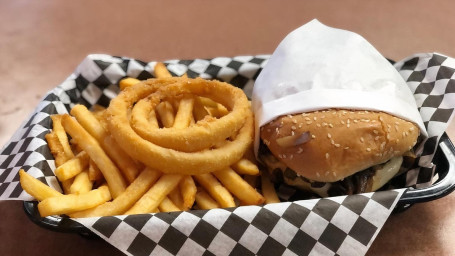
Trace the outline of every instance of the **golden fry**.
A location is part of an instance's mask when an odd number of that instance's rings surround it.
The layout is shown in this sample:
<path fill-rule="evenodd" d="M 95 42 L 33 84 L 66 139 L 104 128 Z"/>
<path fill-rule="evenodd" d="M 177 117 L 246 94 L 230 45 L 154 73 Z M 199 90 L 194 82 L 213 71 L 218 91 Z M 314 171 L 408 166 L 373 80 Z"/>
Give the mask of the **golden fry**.
<path fill-rule="evenodd" d="M 73 178 L 68 179 L 64 181 L 62 181 L 60 182 L 62 187 L 62 189 L 65 195 L 66 194 L 71 194 L 71 186 L 74 180 L 74 176 Z"/>
<path fill-rule="evenodd" d="M 52 115 L 51 118 L 53 122 L 53 131 L 57 136 L 62 146 L 65 153 L 67 159 L 70 159 L 74 157 L 74 155 L 69 144 L 68 137 L 61 123 L 62 115 Z"/>
<path fill-rule="evenodd" d="M 185 176 L 179 184 L 180 191 L 183 198 L 183 210 L 190 210 L 193 205 L 194 204 L 197 191 L 197 188 L 193 179 L 191 176 Z"/>
<path fill-rule="evenodd" d="M 168 128 L 173 126 L 175 117 L 174 116 L 174 111 L 172 105 L 167 101 L 166 101 L 159 103 L 156 107 L 156 111 L 159 116 L 161 122 L 163 126 L 164 127 Z"/>
<path fill-rule="evenodd" d="M 20 183 L 23 189 L 29 194 L 38 200 L 41 201 L 47 198 L 59 196 L 63 195 L 59 192 L 46 185 L 26 172 L 22 169 L 19 172 L 20 179 Z"/>
<path fill-rule="evenodd" d="M 177 186 L 168 194 L 168 198 L 181 210 L 183 210 L 183 199 L 179 186 Z"/>
<path fill-rule="evenodd" d="M 94 181 L 101 180 L 103 177 L 102 173 L 93 161 L 94 160 L 90 160 L 89 165 L 88 172 L 89 180 Z"/>
<path fill-rule="evenodd" d="M 191 122 L 194 103 L 194 98 L 192 97 L 186 97 L 181 99 L 174 121 L 173 126 L 174 128 L 178 128 L 182 129 L 187 127 L 189 126 Z"/>
<path fill-rule="evenodd" d="M 226 208 L 231 207 L 235 207 L 235 204 L 234 199 L 230 192 L 212 175 L 212 174 L 208 173 L 206 174 L 202 174 L 193 176 L 199 184 L 207 190 L 207 191 L 221 206 L 222 207 Z"/>
<path fill-rule="evenodd" d="M 89 178 L 88 171 L 84 171 L 75 176 L 75 177 L 70 187 L 70 193 L 73 194 L 79 194 L 88 192 L 92 189 L 93 183 Z"/>
<path fill-rule="evenodd" d="M 133 182 L 138 174 L 139 168 L 135 162 L 125 153 L 108 133 L 103 127 L 99 121 L 85 106 L 81 105 L 75 105 L 71 111 L 71 113 L 85 130 L 92 136 L 97 140 L 107 154 L 119 167 L 122 172 L 129 183 Z"/>
<path fill-rule="evenodd" d="M 115 198 L 121 194 L 126 188 L 126 183 L 121 174 L 119 170 L 112 161 L 106 154 L 96 140 L 74 119 L 68 115 L 64 115 L 62 119 L 62 123 L 65 129 L 69 135 L 77 141 L 77 142 L 97 165 L 105 178 L 113 197 Z"/>
<path fill-rule="evenodd" d="M 159 211 L 162 212 L 168 212 L 181 211 L 181 209 L 176 205 L 167 197 L 165 197 L 159 206 Z"/>
<path fill-rule="evenodd" d="M 107 202 L 94 208 L 83 211 L 77 212 L 70 214 L 71 217 L 76 218 L 88 217 L 107 216 L 119 215 L 124 213 L 136 203 L 150 188 L 158 179 L 160 177 L 161 173 L 158 171 L 146 168 L 140 174 L 133 183 L 132 183 L 126 188 L 125 192 L 120 195 L 111 202 Z"/>
<path fill-rule="evenodd" d="M 45 138 L 48 144 L 50 150 L 53 156 L 54 156 L 55 162 L 56 167 L 60 166 L 68 160 L 63 149 L 63 147 L 60 142 L 57 136 L 54 132 L 52 132 L 45 135 Z"/>
<path fill-rule="evenodd" d="M 165 174 L 152 186 L 148 192 L 143 195 L 133 206 L 132 208 L 128 210 L 125 214 L 134 214 L 149 213 L 153 211 L 158 208 L 158 207 L 167 195 L 176 187 L 184 175 L 172 174 Z"/>
<path fill-rule="evenodd" d="M 260 194 L 244 180 L 233 170 L 230 168 L 226 168 L 222 170 L 213 173 L 227 189 L 239 199 L 243 202 L 250 205 L 258 205 L 264 203 L 264 197 Z"/>
<path fill-rule="evenodd" d="M 201 189 L 202 190 L 198 191 L 195 197 L 195 198 L 197 205 L 200 209 L 207 210 L 216 208 L 220 208 L 220 206 L 205 190 Z"/>
<path fill-rule="evenodd" d="M 259 170 L 258 166 L 249 160 L 245 158 L 243 158 L 231 166 L 238 174 L 255 175 L 259 175 Z"/>
<path fill-rule="evenodd" d="M 60 181 L 65 181 L 76 176 L 77 175 L 88 167 L 90 159 L 88 155 L 85 151 L 81 151 L 77 156 L 61 165 L 55 170 L 55 174 L 59 180 Z"/>
<path fill-rule="evenodd" d="M 281 201 L 280 200 L 276 192 L 274 185 L 271 181 L 268 175 L 268 173 L 263 172 L 261 176 L 261 187 L 262 193 L 265 199 L 265 203 L 267 204 L 274 203 L 278 203 Z"/>
<path fill-rule="evenodd" d="M 164 63 L 160 62 L 157 62 L 154 68 L 154 73 L 156 78 L 167 78 L 172 77 L 172 76 L 166 67 Z"/>
<path fill-rule="evenodd" d="M 61 196 L 48 198 L 42 201 L 38 205 L 38 209 L 41 217 L 44 217 L 52 215 L 68 214 L 73 212 L 87 209 L 92 208 L 105 202 L 111 199 L 111 195 L 107 186 L 102 186 L 97 189 L 93 190 L 86 193 L 78 194 L 63 195 Z"/>
<path fill-rule="evenodd" d="M 120 80 L 119 84 L 120 90 L 124 90 L 126 88 L 134 85 L 140 82 L 140 80 L 134 78 L 128 77 L 129 78 L 125 78 L 121 80 Z"/>

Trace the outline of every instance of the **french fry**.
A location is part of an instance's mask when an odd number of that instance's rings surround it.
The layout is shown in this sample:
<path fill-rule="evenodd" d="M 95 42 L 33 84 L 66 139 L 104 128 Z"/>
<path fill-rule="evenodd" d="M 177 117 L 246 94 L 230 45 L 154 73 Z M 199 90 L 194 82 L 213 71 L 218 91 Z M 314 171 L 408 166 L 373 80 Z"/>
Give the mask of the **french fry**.
<path fill-rule="evenodd" d="M 226 208 L 231 207 L 235 207 L 235 204 L 234 199 L 230 192 L 210 173 L 206 173 L 208 174 L 202 174 L 193 176 L 200 185 L 205 188 L 210 195 L 221 205 L 219 206 Z"/>
<path fill-rule="evenodd" d="M 123 214 L 125 212 L 135 204 L 150 188 L 153 184 L 157 181 L 161 174 L 160 172 L 149 168 L 145 168 L 140 174 L 133 183 L 132 183 L 126 188 L 125 192 L 120 195 L 111 202 L 107 202 L 98 206 L 94 208 L 83 211 L 77 212 L 70 214 L 71 217 L 76 218 L 88 217 L 103 216 L 110 216 Z"/>
<path fill-rule="evenodd" d="M 99 189 L 92 190 L 86 193 L 79 194 L 61 195 L 63 196 L 52 197 L 45 199 L 38 204 L 38 209 L 41 217 L 44 217 L 52 215 L 69 214 L 73 212 L 79 211 L 87 209 L 92 208 L 105 202 L 111 199 L 111 195 L 108 187 L 104 185 L 98 188 Z"/>
<path fill-rule="evenodd" d="M 195 201 L 195 197 L 197 192 L 197 188 L 193 179 L 191 176 L 185 176 L 179 184 L 180 191 L 183 198 L 183 210 L 190 210 L 193 205 Z"/>
<path fill-rule="evenodd" d="M 176 174 L 164 174 L 159 180 L 134 204 L 132 208 L 128 210 L 125 214 L 134 214 L 149 213 L 157 209 L 166 196 L 176 187 L 177 187 L 179 183 L 183 176 Z"/>
<path fill-rule="evenodd" d="M 65 181 L 76 176 L 77 175 L 88 167 L 90 159 L 88 155 L 85 151 L 82 151 L 76 156 L 58 167 L 55 171 L 55 173 L 59 181 Z"/>
<path fill-rule="evenodd" d="M 70 193 L 73 194 L 79 194 L 89 192 L 92 188 L 93 184 L 92 180 L 91 182 L 88 175 L 88 171 L 83 171 L 76 176 L 70 187 Z"/>
<path fill-rule="evenodd" d="M 244 180 L 238 175 L 235 171 L 228 167 L 222 170 L 216 171 L 213 173 L 227 189 L 239 199 L 246 204 L 253 205 L 258 205 L 264 203 L 264 197 L 260 194 Z"/>
<path fill-rule="evenodd" d="M 174 120 L 173 127 L 181 129 L 189 126 L 191 122 L 194 103 L 194 98 L 192 97 L 185 97 L 180 100 L 180 101 L 178 109 Z"/>
<path fill-rule="evenodd" d="M 61 196 L 63 195 L 59 192 L 46 185 L 26 172 L 22 169 L 19 172 L 20 179 L 20 183 L 23 189 L 29 194 L 35 198 L 39 201 L 52 197 Z"/>
<path fill-rule="evenodd" d="M 172 105 L 172 104 L 167 101 L 163 101 L 156 106 L 156 111 L 159 116 L 161 122 L 164 127 L 168 128 L 173 126 L 174 122 L 174 111 Z"/>
<path fill-rule="evenodd" d="M 168 197 L 175 205 L 177 207 L 181 210 L 183 210 L 183 199 L 179 186 L 176 186 L 168 195 Z"/>
<path fill-rule="evenodd" d="M 90 160 L 89 165 L 88 172 L 89 180 L 94 181 L 101 180 L 103 177 L 102 173 L 93 161 L 94 160 Z"/>
<path fill-rule="evenodd" d="M 121 80 L 120 80 L 119 84 L 120 90 L 124 90 L 126 88 L 134 85 L 140 82 L 140 80 L 134 78 L 128 77 L 129 78 L 125 78 Z"/>
<path fill-rule="evenodd" d="M 181 211 L 181 209 L 177 206 L 167 197 L 165 197 L 159 206 L 159 211 L 162 212 L 168 212 Z"/>
<path fill-rule="evenodd" d="M 193 115 L 196 122 L 203 119 L 208 115 L 209 115 L 208 111 L 206 110 L 204 105 L 202 101 L 201 100 L 202 97 L 196 97 L 195 100 L 193 108 Z"/>
<path fill-rule="evenodd" d="M 242 159 L 235 163 L 231 166 L 238 174 L 253 175 L 259 175 L 260 172 L 259 169 L 256 164 L 245 158 L 242 158 Z"/>
<path fill-rule="evenodd" d="M 138 175 L 139 169 L 138 165 L 123 151 L 115 141 L 103 127 L 99 121 L 85 106 L 81 105 L 77 105 L 72 108 L 71 113 L 85 130 L 98 141 L 98 142 L 110 158 L 117 164 L 119 168 L 122 172 L 129 183 L 133 182 L 137 175 Z"/>
<path fill-rule="evenodd" d="M 55 133 L 59 140 L 62 146 L 67 159 L 70 159 L 74 157 L 74 155 L 69 144 L 68 138 L 66 133 L 64 129 L 63 128 L 61 121 L 62 119 L 62 115 L 52 115 L 51 118 L 53 122 L 53 132 Z"/>
<path fill-rule="evenodd" d="M 154 73 L 156 78 L 168 78 L 172 77 L 172 76 L 166 67 L 164 63 L 160 62 L 157 62 L 154 68 Z"/>
<path fill-rule="evenodd" d="M 126 188 L 126 183 L 121 174 L 119 170 L 112 161 L 106 154 L 101 147 L 97 141 L 74 119 L 68 115 L 64 115 L 62 119 L 62 123 L 64 128 L 70 136 L 76 140 L 77 142 L 97 165 L 105 178 L 111 192 L 113 198 L 115 198 L 121 194 Z"/>
<path fill-rule="evenodd" d="M 69 160 L 66 155 L 60 142 L 57 136 L 54 132 L 51 132 L 47 134 L 46 133 L 45 138 L 48 144 L 50 150 L 53 156 L 54 156 L 55 162 L 56 167 L 57 167 Z"/>
<path fill-rule="evenodd" d="M 73 178 L 68 179 L 64 181 L 62 181 L 60 182 L 62 186 L 62 191 L 63 189 L 64 194 L 71 194 L 71 186 L 74 180 L 74 176 Z"/>
<path fill-rule="evenodd" d="M 281 201 L 280 200 L 276 192 L 275 188 L 268 175 L 268 173 L 263 172 L 261 176 L 261 185 L 262 195 L 264 196 L 266 205 L 267 204 L 274 203 L 278 203 Z"/>
<path fill-rule="evenodd" d="M 207 210 L 216 208 L 220 208 L 220 205 L 203 189 L 201 189 L 196 193 L 195 200 L 197 204 L 197 205 L 200 209 Z"/>

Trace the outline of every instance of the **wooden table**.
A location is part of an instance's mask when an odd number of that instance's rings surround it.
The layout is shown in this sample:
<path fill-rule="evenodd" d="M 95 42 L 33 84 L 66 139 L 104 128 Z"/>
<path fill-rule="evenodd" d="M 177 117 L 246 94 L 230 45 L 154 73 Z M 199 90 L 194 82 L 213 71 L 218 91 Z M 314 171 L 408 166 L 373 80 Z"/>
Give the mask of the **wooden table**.
<path fill-rule="evenodd" d="M 425 1 L 321 1 L 308 3 L 301 1 L 226 1 L 221 3 L 206 0 L 161 2 L 144 0 L 131 2 L 121 1 L 54 1 L 0 0 L 0 89 L 0 144 L 4 144 L 37 104 L 42 96 L 65 79 L 88 53 L 103 53 L 132 57 L 148 61 L 157 60 L 203 58 L 271 53 L 286 34 L 315 17 L 328 25 L 353 31 L 362 35 L 374 45 L 386 57 L 397 60 L 414 53 L 435 51 L 455 57 L 455 21 L 452 14 L 455 6 L 450 0 L 429 2 Z M 369 251 L 368 255 L 427 255 L 431 254 L 448 255 L 455 252 L 455 193 L 435 201 L 416 205 L 404 213 L 391 216 Z M 123 255 L 118 250 L 101 240 L 88 240 L 77 235 L 52 232 L 39 227 L 29 221 L 22 210 L 21 202 L 0 202 L 0 255 Z M 455 122 L 451 123 L 448 131 L 450 138 L 455 139 Z"/>

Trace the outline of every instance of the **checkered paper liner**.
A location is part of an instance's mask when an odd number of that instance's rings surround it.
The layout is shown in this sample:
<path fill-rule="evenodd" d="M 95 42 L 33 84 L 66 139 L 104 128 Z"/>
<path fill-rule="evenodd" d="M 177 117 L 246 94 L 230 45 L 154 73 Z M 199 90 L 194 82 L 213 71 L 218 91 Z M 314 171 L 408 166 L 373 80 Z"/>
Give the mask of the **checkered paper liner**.
<path fill-rule="evenodd" d="M 236 208 L 212 210 L 79 219 L 76 220 L 125 253 L 131 255 L 167 254 L 216 255 L 282 254 L 295 255 L 364 255 L 403 193 L 404 188 L 373 193 L 321 199 L 305 200 L 260 206 L 245 206 Z M 46 95 L 31 115 L 21 126 L 0 152 L 0 200 L 33 200 L 20 186 L 18 172 L 21 168 L 52 187 L 61 190 L 53 172 L 55 163 L 44 138 L 51 128 L 50 114 L 67 113 L 74 104 L 80 103 L 90 107 L 95 104 L 107 106 L 109 102 L 118 92 L 118 81 L 126 76 L 141 79 L 153 77 L 154 62 L 148 63 L 129 58 L 97 54 L 89 55 L 65 81 Z M 421 187 L 430 185 L 435 168 L 431 162 L 441 136 L 445 130 L 452 116 L 455 103 L 455 82 L 452 77 L 455 71 L 455 60 L 439 54 L 419 54 L 398 62 L 396 66 L 413 91 L 429 135 L 428 139 L 418 147 L 422 155 L 412 170 L 396 179 L 396 183 L 405 186 Z M 174 60 L 164 62 L 172 74 L 177 76 L 187 73 L 189 77 L 213 78 L 231 83 L 243 89 L 250 96 L 255 79 L 266 63 L 269 55 L 254 56 L 222 57 L 210 59 Z"/>

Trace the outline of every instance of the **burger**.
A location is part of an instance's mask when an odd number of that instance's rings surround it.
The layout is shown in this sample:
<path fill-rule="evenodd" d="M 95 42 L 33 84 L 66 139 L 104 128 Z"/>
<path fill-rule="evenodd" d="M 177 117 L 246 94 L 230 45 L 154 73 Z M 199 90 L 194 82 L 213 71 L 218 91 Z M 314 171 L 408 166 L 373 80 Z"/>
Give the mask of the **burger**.
<path fill-rule="evenodd" d="M 311 112 L 280 116 L 260 128 L 260 143 L 258 156 L 269 172 L 274 182 L 282 182 L 301 189 L 311 191 L 323 197 L 329 196 L 346 195 L 375 191 L 380 188 L 398 173 L 402 165 L 404 156 L 414 156 L 412 150 L 418 139 L 420 132 L 418 126 L 413 123 L 383 112 L 341 109 L 328 109 Z"/>

